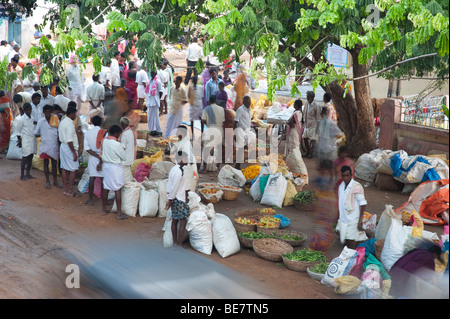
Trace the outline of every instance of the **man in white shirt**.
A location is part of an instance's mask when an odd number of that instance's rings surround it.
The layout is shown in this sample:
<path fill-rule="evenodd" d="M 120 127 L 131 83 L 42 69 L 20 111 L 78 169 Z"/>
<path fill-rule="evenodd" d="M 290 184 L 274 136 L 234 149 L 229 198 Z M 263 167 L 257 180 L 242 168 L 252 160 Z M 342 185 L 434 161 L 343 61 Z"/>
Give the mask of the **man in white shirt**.
<path fill-rule="evenodd" d="M 67 108 L 66 115 L 62 120 L 58 129 L 59 139 L 61 143 L 60 146 L 60 164 L 62 171 L 62 178 L 64 189 L 64 195 L 68 196 L 79 197 L 80 195 L 73 191 L 73 187 L 77 171 L 79 167 L 78 156 L 78 149 L 79 145 L 74 122 L 77 117 L 77 111 L 76 107 L 71 106 Z"/>
<path fill-rule="evenodd" d="M 251 100 L 250 96 L 246 95 L 243 99 L 243 105 L 237 109 L 234 121 L 235 125 L 234 130 L 236 138 L 236 164 L 235 168 L 240 170 L 240 164 L 244 162 L 244 149 L 245 145 L 255 144 L 256 140 L 256 135 L 251 129 L 251 114 L 250 112 Z"/>
<path fill-rule="evenodd" d="M 124 173 L 125 183 L 132 181 L 133 177 L 131 171 L 131 167 L 134 163 L 135 157 L 135 137 L 133 131 L 129 125 L 131 121 L 126 117 L 122 117 L 120 120 L 120 125 L 123 131 L 121 136 L 120 141 L 123 146 L 125 150 L 126 155 L 126 159 L 122 162 Z"/>
<path fill-rule="evenodd" d="M 3 62 L 4 58 L 8 56 L 9 51 L 8 44 L 6 40 L 2 40 L 0 46 L 0 61 Z"/>
<path fill-rule="evenodd" d="M 307 91 L 307 101 L 303 109 L 303 113 L 305 116 L 305 126 L 302 137 L 305 141 L 305 146 L 307 150 L 306 158 L 313 158 L 319 136 L 317 128 L 318 123 L 321 118 L 321 108 L 314 100 L 316 94 L 312 91 Z"/>
<path fill-rule="evenodd" d="M 50 93 L 49 95 L 49 90 L 48 86 L 41 86 L 41 96 L 40 103 L 38 106 L 38 107 L 41 111 L 45 105 L 48 105 L 53 106 L 54 104 L 55 97 L 53 97 Z"/>
<path fill-rule="evenodd" d="M 16 44 L 13 45 L 13 50 L 9 51 L 8 56 L 8 60 L 11 64 L 11 60 L 17 53 L 19 56 L 19 58 L 23 56 L 22 55 L 20 51 L 20 45 L 16 43 Z"/>
<path fill-rule="evenodd" d="M 151 75 L 150 81 L 145 90 L 147 97 L 146 101 L 148 122 L 148 126 L 151 136 L 162 136 L 162 130 L 160 126 L 159 112 L 162 94 L 162 85 L 157 77 L 157 73 L 155 71 L 151 71 L 150 75 Z"/>
<path fill-rule="evenodd" d="M 31 104 L 25 103 L 23 106 L 24 115 L 20 117 L 17 123 L 16 132 L 18 142 L 17 144 L 19 148 L 22 148 L 21 171 L 21 180 L 35 179 L 30 173 L 32 164 L 33 155 L 36 153 L 37 149 L 34 132 L 35 128 L 32 117 L 32 109 Z"/>
<path fill-rule="evenodd" d="M 138 63 L 138 71 L 136 75 L 137 90 L 138 104 L 138 109 L 143 111 L 144 107 L 144 103 L 146 96 L 145 90 L 146 86 L 149 81 L 148 75 L 146 69 L 147 68 L 140 63 Z"/>
<path fill-rule="evenodd" d="M 194 37 L 192 41 L 193 42 L 189 44 L 187 52 L 186 60 L 188 69 L 187 68 L 187 72 L 184 83 L 187 86 L 191 78 L 192 71 L 193 73 L 194 71 L 194 77 L 197 78 L 198 76 L 197 70 L 196 70 L 195 66 L 199 59 L 203 58 L 203 52 L 202 48 L 198 45 L 198 42 L 197 37 Z"/>
<path fill-rule="evenodd" d="M 62 187 L 57 180 L 57 162 L 59 155 L 59 148 L 58 131 L 59 121 L 56 115 L 52 115 L 52 106 L 46 104 L 43 108 L 43 117 L 39 119 L 34 132 L 35 136 L 40 138 L 39 156 L 44 162 L 44 171 L 46 179 L 45 188 L 50 189 L 49 166 L 51 160 L 52 167 L 53 185 L 61 189 Z"/>
<path fill-rule="evenodd" d="M 86 92 L 87 101 L 89 102 L 89 115 L 91 119 L 95 116 L 99 116 L 103 117 L 104 115 L 103 101 L 105 100 L 105 87 L 99 83 L 99 75 L 92 75 L 93 83 L 87 87 Z"/>
<path fill-rule="evenodd" d="M 87 169 L 90 177 L 88 191 L 89 199 L 84 203 L 88 205 L 93 205 L 93 197 L 95 181 L 97 177 L 103 180 L 103 173 L 101 168 L 102 160 L 100 154 L 100 144 L 103 140 L 108 130 L 101 129 L 103 118 L 99 116 L 94 116 L 91 120 L 93 127 L 87 131 L 84 137 L 84 146 L 87 153 L 89 154 L 88 165 Z"/>
<path fill-rule="evenodd" d="M 339 217 L 336 229 L 340 234 L 340 239 L 341 243 L 346 245 L 349 249 L 356 249 L 357 242 L 364 241 L 368 239 L 362 225 L 363 216 L 366 208 L 367 202 L 364 196 L 364 189 L 360 183 L 352 179 L 352 169 L 348 166 L 343 166 L 341 169 L 341 175 L 343 180 L 338 187 L 338 197 Z"/>
<path fill-rule="evenodd" d="M 188 190 L 186 190 L 185 183 L 184 168 L 188 161 L 188 155 L 181 151 L 177 151 L 177 164 L 173 166 L 169 173 L 166 189 L 168 200 L 165 207 L 167 210 L 171 207 L 172 219 L 172 223 L 171 227 L 173 239 L 173 243 L 181 246 L 183 241 L 185 229 L 189 212 L 188 199 Z M 180 226 L 178 232 L 178 223 L 180 220 Z"/>
<path fill-rule="evenodd" d="M 119 125 L 114 125 L 109 129 L 108 136 L 103 141 L 100 152 L 102 160 L 103 180 L 102 203 L 102 215 L 105 215 L 109 213 L 107 209 L 107 203 L 108 191 L 115 191 L 115 199 L 117 210 L 117 219 L 121 220 L 126 218 L 128 216 L 122 213 L 122 203 L 121 190 L 125 183 L 122 162 L 127 159 L 124 147 L 118 140 L 123 131 Z"/>
<path fill-rule="evenodd" d="M 100 84 L 104 86 L 106 88 L 111 89 L 111 72 L 110 68 L 111 64 L 111 60 L 106 60 L 108 61 L 105 61 L 101 68 L 101 70 L 99 74 L 99 80 Z"/>
<path fill-rule="evenodd" d="M 115 52 L 114 57 L 111 61 L 110 71 L 111 75 L 111 84 L 113 92 L 119 88 L 121 86 L 120 75 L 119 60 L 121 59 L 120 52 L 116 51 L 118 52 Z"/>
<path fill-rule="evenodd" d="M 34 125 L 36 125 L 40 118 L 43 117 L 43 110 L 39 108 L 40 103 L 41 99 L 41 95 L 38 93 L 34 93 L 32 96 L 32 104 L 31 102 L 32 110 L 32 118 L 34 122 Z"/>
<path fill-rule="evenodd" d="M 157 72 L 157 76 L 160 81 L 162 85 L 162 93 L 160 107 L 160 115 L 165 114 L 167 114 L 167 102 L 168 86 L 170 78 L 170 75 L 167 69 L 167 65 L 163 62 L 160 64 L 160 68 Z"/>
<path fill-rule="evenodd" d="M 56 96 L 54 99 L 54 105 L 59 105 L 64 112 L 67 112 L 68 106 L 68 104 L 72 101 L 63 95 L 63 94 L 59 86 L 56 86 L 55 90 Z"/>

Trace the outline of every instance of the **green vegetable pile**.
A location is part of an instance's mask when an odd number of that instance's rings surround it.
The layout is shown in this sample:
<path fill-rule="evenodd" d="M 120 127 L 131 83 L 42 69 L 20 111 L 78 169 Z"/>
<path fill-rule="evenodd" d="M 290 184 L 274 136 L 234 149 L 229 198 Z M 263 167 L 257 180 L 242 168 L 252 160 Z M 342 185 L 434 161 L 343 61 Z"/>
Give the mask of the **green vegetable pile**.
<path fill-rule="evenodd" d="M 140 151 L 147 152 L 151 154 L 155 154 L 160 151 L 160 149 L 156 147 L 152 147 L 146 148 L 142 147 L 138 147 L 139 152 Z"/>
<path fill-rule="evenodd" d="M 305 191 L 299 192 L 293 197 L 294 201 L 301 203 L 305 203 L 305 204 L 314 202 L 317 199 L 313 191 L 309 190 L 307 190 Z"/>
<path fill-rule="evenodd" d="M 302 240 L 303 238 L 302 236 L 290 234 L 281 235 L 276 233 L 277 232 L 273 232 L 272 237 L 275 238 L 287 240 Z"/>
<path fill-rule="evenodd" d="M 251 239 L 271 238 L 273 238 L 269 235 L 261 232 L 256 232 L 252 231 L 250 232 L 243 232 L 238 234 L 239 236 L 239 237 Z"/>
<path fill-rule="evenodd" d="M 84 163 L 80 163 L 79 166 L 82 168 L 87 168 L 88 166 L 88 162 L 82 162 Z"/>
<path fill-rule="evenodd" d="M 308 249 L 303 249 L 301 250 L 300 250 L 285 254 L 283 256 L 288 259 L 293 261 L 297 261 L 314 262 L 319 261 L 323 262 L 326 261 L 326 256 L 320 251 L 316 251 Z"/>
<path fill-rule="evenodd" d="M 329 264 L 328 262 L 322 262 L 318 264 L 310 269 L 311 272 L 322 274 L 325 274 L 328 268 Z"/>

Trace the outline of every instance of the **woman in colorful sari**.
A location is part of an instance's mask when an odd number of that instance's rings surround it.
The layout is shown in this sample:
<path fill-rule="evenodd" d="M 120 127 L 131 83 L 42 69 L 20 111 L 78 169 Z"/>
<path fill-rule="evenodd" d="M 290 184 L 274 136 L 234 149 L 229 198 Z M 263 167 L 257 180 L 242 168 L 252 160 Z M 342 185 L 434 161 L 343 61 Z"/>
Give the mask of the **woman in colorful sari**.
<path fill-rule="evenodd" d="M 0 152 L 4 151 L 8 148 L 10 140 L 11 130 L 11 112 L 9 106 L 9 99 L 6 95 L 5 90 L 0 90 Z"/>
<path fill-rule="evenodd" d="M 308 174 L 306 166 L 303 160 L 302 155 L 300 149 L 300 138 L 303 134 L 304 124 L 302 109 L 302 101 L 298 98 L 294 103 L 295 110 L 293 114 L 287 122 L 288 126 L 286 148 L 285 155 L 286 153 L 286 163 L 289 169 L 292 173 L 297 174 L 306 175 L 306 184 L 308 184 Z"/>

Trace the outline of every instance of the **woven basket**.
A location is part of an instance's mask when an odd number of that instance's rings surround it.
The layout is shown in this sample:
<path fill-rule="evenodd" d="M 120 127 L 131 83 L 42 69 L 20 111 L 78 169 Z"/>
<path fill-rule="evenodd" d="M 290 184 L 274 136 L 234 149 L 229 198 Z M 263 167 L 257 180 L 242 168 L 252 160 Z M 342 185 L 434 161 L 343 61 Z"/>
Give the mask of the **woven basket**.
<path fill-rule="evenodd" d="M 271 235 L 273 232 L 277 232 L 279 230 L 279 226 L 280 224 L 279 222 L 277 227 L 261 227 L 257 225 L 256 226 L 257 231 L 260 232 Z"/>
<path fill-rule="evenodd" d="M 313 279 L 318 280 L 316 281 L 321 281 L 325 274 L 316 273 L 311 271 L 311 270 L 309 269 L 313 267 L 308 267 L 307 270 L 308 275 Z"/>
<path fill-rule="evenodd" d="M 374 245 L 375 253 L 375 257 L 379 260 L 381 260 L 381 255 L 384 245 L 385 240 L 383 239 L 375 241 Z"/>
<path fill-rule="evenodd" d="M 281 235 L 285 235 L 289 234 L 297 236 L 302 236 L 302 239 L 300 240 L 288 240 L 280 238 L 277 238 L 284 241 L 294 247 L 302 245 L 306 241 L 307 237 L 307 235 L 303 233 L 297 231 L 289 230 L 278 230 L 274 232 L 276 233 L 274 234 Z"/>
<path fill-rule="evenodd" d="M 241 245 L 247 248 L 251 248 L 252 250 L 253 246 L 253 242 L 256 240 L 254 239 L 245 238 L 238 236 L 239 241 Z"/>
<path fill-rule="evenodd" d="M 295 186 L 297 193 L 303 191 L 303 189 L 304 185 L 295 185 Z"/>
<path fill-rule="evenodd" d="M 208 203 L 216 204 L 220 199 L 216 196 L 211 196 L 210 199 L 205 198 L 201 192 L 199 192 L 201 199 L 203 202 Z"/>
<path fill-rule="evenodd" d="M 147 113 L 142 113 L 138 114 L 140 115 L 140 123 L 147 123 L 148 121 Z"/>
<path fill-rule="evenodd" d="M 319 264 L 320 264 L 321 261 L 310 262 L 300 261 L 293 261 L 288 259 L 283 256 L 282 257 L 283 263 L 285 264 L 288 269 L 299 272 L 306 272 L 307 270 L 307 268 L 311 267 L 311 268 Z"/>
<path fill-rule="evenodd" d="M 203 183 L 198 183 L 197 185 L 197 189 L 208 188 L 213 188 L 211 187 L 218 188 L 219 188 L 219 184 L 217 183 L 213 183 L 201 182 Z"/>
<path fill-rule="evenodd" d="M 144 130 L 137 130 L 137 139 L 143 139 L 147 141 L 149 137 L 149 132 Z"/>
<path fill-rule="evenodd" d="M 301 203 L 294 200 L 294 207 L 299 210 L 308 211 L 312 211 L 314 208 L 314 203 Z"/>
<path fill-rule="evenodd" d="M 233 224 L 235 228 L 237 233 L 245 232 L 256 231 L 256 224 L 254 225 L 247 225 L 239 223 L 234 220 L 233 219 Z"/>
<path fill-rule="evenodd" d="M 260 218 L 261 216 L 261 215 L 258 209 L 246 209 L 237 212 L 234 214 L 234 218 L 243 217 L 243 218 L 256 219 L 256 220 Z"/>
<path fill-rule="evenodd" d="M 282 256 L 293 251 L 293 247 L 281 240 L 269 238 L 261 238 L 263 239 L 258 239 L 253 242 L 253 248 L 256 254 L 260 257 L 267 260 L 276 262 L 282 260 Z"/>
<path fill-rule="evenodd" d="M 243 189 L 236 190 L 232 190 L 224 188 L 221 188 L 223 192 L 223 194 L 222 198 L 225 200 L 229 200 L 231 201 L 236 200 L 236 199 L 242 190 Z"/>

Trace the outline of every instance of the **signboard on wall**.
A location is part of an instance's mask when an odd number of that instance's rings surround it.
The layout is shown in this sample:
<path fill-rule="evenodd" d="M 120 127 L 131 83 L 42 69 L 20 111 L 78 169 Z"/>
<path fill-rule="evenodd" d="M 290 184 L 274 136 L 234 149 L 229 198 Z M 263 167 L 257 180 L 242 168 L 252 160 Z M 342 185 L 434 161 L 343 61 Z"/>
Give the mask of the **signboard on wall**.
<path fill-rule="evenodd" d="M 333 65 L 335 67 L 348 67 L 350 66 L 349 57 L 349 52 L 343 48 L 335 44 L 329 43 L 327 43 L 327 46 L 326 57 L 329 63 Z"/>

